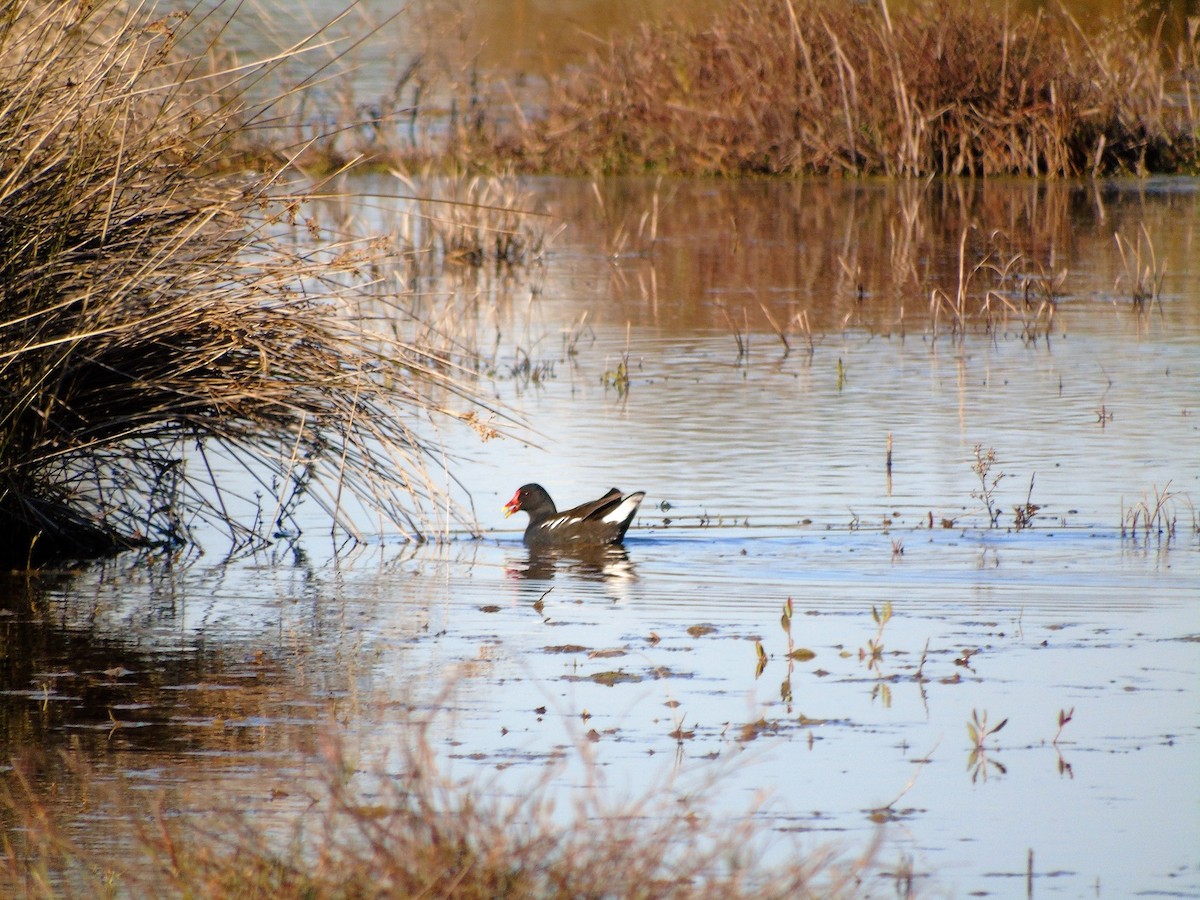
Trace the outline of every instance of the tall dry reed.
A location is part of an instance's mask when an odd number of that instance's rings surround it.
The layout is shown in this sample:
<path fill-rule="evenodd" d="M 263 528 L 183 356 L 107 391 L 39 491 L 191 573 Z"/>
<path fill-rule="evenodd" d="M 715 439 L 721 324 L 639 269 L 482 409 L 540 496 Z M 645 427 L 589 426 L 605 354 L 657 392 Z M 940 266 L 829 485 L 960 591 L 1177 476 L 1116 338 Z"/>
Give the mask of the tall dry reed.
<path fill-rule="evenodd" d="M 343 527 L 354 529 L 350 507 L 367 506 L 414 537 L 425 536 L 446 503 L 426 464 L 439 457 L 414 427 L 429 415 L 468 413 L 474 407 L 453 367 L 437 365 L 400 336 L 371 331 L 356 306 L 377 280 L 393 249 L 381 240 L 341 244 L 287 239 L 307 225 L 303 196 L 286 189 L 278 175 L 230 174 L 230 163 L 255 146 L 280 97 L 249 102 L 243 88 L 263 81 L 280 59 L 222 69 L 211 41 L 199 39 L 212 22 L 182 14 L 151 18 L 136 4 L 7 0 L 0 4 L 0 522 L 3 564 L 18 565 L 51 555 L 83 555 L 133 546 L 176 546 L 191 540 L 196 521 L 215 521 L 241 547 L 293 529 L 287 518 L 299 496 L 314 497 Z M 253 492 L 249 522 L 233 511 Z M 231 487 L 229 467 L 243 471 L 243 490 Z"/>
<path fill-rule="evenodd" d="M 551 79 L 543 113 L 520 120 L 523 126 L 502 130 L 493 151 L 538 171 L 630 173 L 650 170 L 692 174 L 1075 175 L 1093 173 L 1194 171 L 1200 163 L 1200 124 L 1194 91 L 1200 29 L 1193 28 L 1172 53 L 1162 46 L 1161 30 L 1135 6 L 1113 21 L 1086 30 L 1064 13 L 1028 15 L 1008 11 L 1002 4 L 940 3 L 845 3 L 834 0 L 734 0 L 705 27 L 646 26 L 635 35 L 612 42 L 578 66 Z"/>

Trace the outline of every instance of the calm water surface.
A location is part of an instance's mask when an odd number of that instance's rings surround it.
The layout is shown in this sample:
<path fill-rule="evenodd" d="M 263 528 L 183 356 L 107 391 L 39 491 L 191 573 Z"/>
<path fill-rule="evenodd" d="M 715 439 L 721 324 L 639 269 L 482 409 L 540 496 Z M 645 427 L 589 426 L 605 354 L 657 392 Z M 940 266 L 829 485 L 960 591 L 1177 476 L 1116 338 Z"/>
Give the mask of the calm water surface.
<path fill-rule="evenodd" d="M 691 794 L 720 821 L 754 817 L 765 832 L 764 865 L 831 843 L 852 855 L 882 834 L 873 893 L 893 892 L 888 872 L 910 867 L 924 895 L 1024 896 L 1031 850 L 1036 896 L 1200 896 L 1200 538 L 1200 184 L 1188 180 L 1087 184 L 613 182 L 605 186 L 548 179 L 526 183 L 528 204 L 567 226 L 529 273 L 473 272 L 441 283 L 425 303 L 453 315 L 490 355 L 480 386 L 535 430 L 482 444 L 472 432 L 443 434 L 484 536 L 413 548 L 389 536 L 336 552 L 313 509 L 298 548 L 225 562 L 215 535 L 206 554 L 174 566 L 133 558 L 3 586 L 0 748 L 7 759 L 32 747 L 79 749 L 99 780 L 134 798 L 166 795 L 182 812 L 237 807 L 284 836 L 305 808 L 331 735 L 351 746 L 364 779 L 395 772 L 411 714 L 429 718 L 440 765 L 489 796 L 588 794 L 612 805 Z M 586 500 L 614 484 L 648 493 L 622 559 L 593 563 L 532 559 L 499 508 L 521 482 L 540 480 L 563 505 Z M 128 825 L 86 804 L 71 772 L 50 761 L 44 778 L 90 847 L 122 846 Z M 934 290 L 955 294 L 961 253 L 973 275 L 967 292 L 1012 308 L 959 339 L 928 314 Z M 380 178 L 349 184 L 376 228 L 405 210 L 398 185 Z M 1114 234 L 1143 247 L 1142 264 L 1165 270 L 1160 300 L 1137 308 L 1130 299 L 1139 266 L 1121 258 Z M 993 450 L 998 527 L 990 528 L 973 463 L 975 446 Z M 1009 722 L 974 762 L 966 726 L 973 713 Z M 1175 531 L 1128 533 L 1129 510 L 1156 502 Z M 816 655 L 789 664 L 780 615 L 792 597 L 794 644 Z M 1057 277 L 1054 319 L 1036 316 L 1038 290 Z M 1013 508 L 1037 504 L 1031 527 L 1015 529 Z M 883 647 L 876 665 L 859 654 L 875 638 Z M 871 614 L 888 603 L 894 612 L 880 632 Z M 1060 711 L 1075 711 L 1055 743 Z M 789 353 L 772 324 L 789 327 Z"/>

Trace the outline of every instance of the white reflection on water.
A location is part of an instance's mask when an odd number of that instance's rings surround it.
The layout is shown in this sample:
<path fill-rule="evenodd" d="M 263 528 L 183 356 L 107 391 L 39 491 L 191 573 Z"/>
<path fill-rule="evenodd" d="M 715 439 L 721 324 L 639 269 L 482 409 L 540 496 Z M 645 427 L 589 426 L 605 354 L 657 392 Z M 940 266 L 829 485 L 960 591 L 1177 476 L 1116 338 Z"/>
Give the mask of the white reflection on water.
<path fill-rule="evenodd" d="M 246 684 L 260 654 L 282 661 L 283 705 L 254 705 L 248 691 L 220 718 L 162 690 L 150 702 L 176 711 L 169 740 L 187 744 L 199 730 L 247 725 L 301 769 L 326 702 L 367 763 L 386 759 L 403 736 L 402 709 L 441 707 L 436 745 L 455 775 L 482 774 L 493 791 L 518 795 L 564 752 L 550 786 L 568 795 L 600 776 L 613 797 L 718 781 L 704 793 L 721 817 L 737 817 L 766 797 L 758 816 L 771 828 L 863 847 L 875 831 L 867 813 L 901 795 L 881 861 L 906 852 L 941 892 L 1021 892 L 1028 849 L 1034 849 L 1038 894 L 1125 896 L 1138 892 L 1200 893 L 1200 739 L 1196 688 L 1200 678 L 1200 538 L 1191 530 L 1200 493 L 1200 277 L 1188 252 L 1198 219 L 1193 183 L 1190 218 L 1152 196 L 1109 201 L 1104 222 L 1075 230 L 1055 254 L 1073 272 L 1052 339 L 1029 344 L 1010 334 L 935 341 L 911 323 L 904 338 L 866 327 L 825 330 L 814 351 L 786 354 L 768 329 L 753 331 L 748 361 L 708 305 L 711 287 L 695 275 L 713 233 L 697 226 L 690 257 L 684 232 L 654 258 L 610 263 L 585 222 L 551 257 L 542 295 L 496 306 L 503 356 L 524 340 L 555 363 L 555 377 L 532 386 L 504 379 L 493 390 L 540 431 L 539 445 L 448 436 L 488 539 L 414 549 L 384 541 L 334 559 L 309 523 L 306 558 L 195 565 L 173 576 L 87 575 L 59 597 L 63 623 L 113 642 L 112 660 L 135 646 L 145 668 L 212 652 L 222 665 L 179 674 L 180 683 Z M 565 506 L 615 485 L 648 493 L 618 572 L 532 562 L 499 507 L 518 484 L 537 479 Z M 1129 228 L 1133 210 L 1147 221 L 1173 272 L 1163 310 L 1137 315 L 1112 292 L 1111 228 Z M 1121 537 L 1122 512 L 1171 483 L 1176 536 Z M 974 709 L 1009 722 L 990 754 L 1007 769 L 972 780 L 965 726 Z M 971 465 L 974 444 L 996 449 L 1001 528 L 988 530 Z M 786 597 L 795 600 L 794 641 L 817 655 L 788 669 L 779 617 Z M 893 603 L 878 671 L 858 656 L 876 632 L 870 609 Z M 588 310 L 594 337 L 564 359 L 557 336 Z M 182 782 L 200 777 L 186 757 L 147 755 Z M 627 394 L 605 386 L 604 375 L 627 352 L 631 378 Z M 1012 531 L 1012 508 L 1029 498 L 1041 507 L 1030 530 Z M 837 301 L 833 269 L 804 290 Z M 543 200 L 568 204 L 562 183 L 545 182 Z M 590 678 L 614 670 L 634 679 L 607 686 Z M 243 761 L 247 790 L 258 790 L 255 763 Z M 890 433 L 894 459 L 890 490 L 883 460 Z M 1054 749 L 1059 711 L 1075 712 Z M 762 719 L 768 727 L 752 741 L 742 729 Z M 647 267 L 656 270 L 656 292 L 643 294 Z M 770 656 L 758 678 L 756 640 Z M 804 233 L 811 255 L 826 233 Z M 681 724 L 695 734 L 681 743 L 670 736 Z M 902 288 L 880 284 L 876 295 L 898 297 Z"/>
<path fill-rule="evenodd" d="M 941 530 L 829 531 L 714 529 L 633 537 L 628 546 L 633 577 L 603 579 L 562 566 L 548 577 L 526 578 L 527 551 L 513 540 L 405 552 L 385 546 L 334 563 L 316 560 L 309 569 L 235 567 L 215 582 L 199 570 L 177 580 L 176 616 L 161 622 L 162 652 L 218 643 L 232 659 L 249 658 L 256 648 L 295 654 L 292 692 L 332 703 L 365 771 L 391 760 L 404 737 L 403 709 L 434 712 L 434 742 L 450 775 L 484 778 L 489 791 L 517 797 L 551 770 L 550 789 L 568 798 L 601 782 L 603 795 L 618 798 L 699 789 L 720 819 L 756 809 L 763 824 L 816 841 L 864 846 L 875 831 L 867 813 L 902 793 L 882 861 L 904 851 L 950 893 L 1006 892 L 1004 877 L 1020 875 L 1032 847 L 1038 871 L 1061 873 L 1038 889 L 1078 896 L 1100 881 L 1102 895 L 1123 896 L 1145 889 L 1193 890 L 1198 880 L 1192 857 L 1200 833 L 1193 804 L 1200 783 L 1195 712 L 1198 555 L 1193 542 L 1158 557 L 1105 530 L 1030 531 L 1005 535 Z M 217 729 L 252 727 L 288 747 L 287 735 L 320 729 L 322 715 L 293 698 L 289 705 L 230 721 Z M 973 709 L 1010 720 L 991 754 L 1007 771 L 972 781 L 965 728 Z M 148 598 L 128 587 L 86 609 L 108 615 L 108 631 L 153 638 L 139 621 Z M 883 632 L 884 656 L 876 672 L 858 654 L 876 632 L 869 610 L 887 600 L 896 610 Z M 788 670 L 779 616 L 786 596 L 795 598 L 795 644 L 816 654 Z M 222 790 L 263 790 L 253 767 L 226 774 Z M 199 681 L 210 692 L 243 676 L 229 663 Z M 258 765 L 266 769 L 305 753 L 303 742 Z M 1057 751 L 1052 745 L 1059 711 L 1074 708 Z M 634 679 L 606 687 L 591 676 L 614 671 Z M 780 840 L 764 860 L 785 859 L 791 844 Z M 890 538 L 904 538 L 904 558 L 891 561 Z M 771 658 L 756 678 L 756 640 Z M 749 741 L 744 728 L 763 719 L 769 727 Z M 681 744 L 670 735 L 681 725 L 694 734 Z M 168 690 L 156 706 L 175 703 Z"/>

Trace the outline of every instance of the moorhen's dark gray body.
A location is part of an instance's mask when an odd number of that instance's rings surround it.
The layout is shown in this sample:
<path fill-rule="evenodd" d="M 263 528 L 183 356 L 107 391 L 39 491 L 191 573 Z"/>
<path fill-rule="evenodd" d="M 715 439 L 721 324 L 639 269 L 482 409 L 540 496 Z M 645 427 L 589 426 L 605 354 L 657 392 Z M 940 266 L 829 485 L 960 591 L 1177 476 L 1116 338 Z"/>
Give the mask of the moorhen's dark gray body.
<path fill-rule="evenodd" d="M 540 485 L 531 483 L 520 487 L 504 507 L 506 518 L 521 510 L 529 515 L 529 523 L 524 534 L 524 544 L 536 548 L 575 548 L 600 547 L 621 542 L 645 494 L 640 492 L 623 495 L 619 489 L 613 488 L 600 498 L 563 512 L 558 512 L 552 498 Z"/>

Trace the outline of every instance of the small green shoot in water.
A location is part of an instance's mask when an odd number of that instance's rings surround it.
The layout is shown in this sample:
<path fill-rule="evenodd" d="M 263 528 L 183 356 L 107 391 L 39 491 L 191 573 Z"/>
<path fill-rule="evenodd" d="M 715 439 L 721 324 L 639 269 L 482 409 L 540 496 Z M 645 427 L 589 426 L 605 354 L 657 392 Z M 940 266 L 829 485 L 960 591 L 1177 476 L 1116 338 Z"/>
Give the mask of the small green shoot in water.
<path fill-rule="evenodd" d="M 791 626 L 794 610 L 793 600 L 790 596 L 785 602 L 780 621 L 780 625 L 787 637 L 788 647 L 786 657 L 788 666 L 786 676 L 781 684 L 780 695 L 783 702 L 790 705 L 792 698 L 791 678 L 795 661 L 805 662 L 814 658 L 816 654 L 811 650 L 804 648 L 795 649 Z M 760 674 L 765 664 L 765 660 L 760 658 Z"/>
<path fill-rule="evenodd" d="M 623 398 L 628 394 L 630 384 L 627 353 L 623 355 L 615 370 L 609 370 L 604 373 L 603 380 L 606 390 L 611 387 L 616 390 L 618 397 Z"/>
<path fill-rule="evenodd" d="M 1058 728 L 1052 741 L 1052 745 L 1056 752 L 1057 756 L 1057 766 L 1060 776 L 1064 774 L 1073 779 L 1073 769 L 1070 763 L 1066 761 L 1063 755 L 1058 743 L 1066 724 L 1072 720 L 1074 712 L 1073 706 L 1070 710 L 1060 710 L 1058 717 Z"/>
<path fill-rule="evenodd" d="M 868 669 L 877 670 L 883 654 L 882 634 L 884 629 L 891 617 L 893 608 L 891 601 L 887 601 L 883 605 L 881 610 L 872 605 L 872 617 L 877 626 L 877 631 L 875 637 L 868 640 L 866 648 L 859 648 L 859 660 L 868 659 Z"/>
<path fill-rule="evenodd" d="M 892 694 L 890 684 L 882 680 L 877 682 L 872 686 L 871 697 L 872 701 L 880 699 L 884 708 L 891 708 L 892 704 Z"/>
<path fill-rule="evenodd" d="M 981 716 L 977 710 L 973 709 L 971 720 L 967 724 L 967 731 L 973 745 L 968 761 L 967 768 L 972 771 L 972 782 L 980 778 L 987 781 L 988 765 L 994 766 L 1002 775 L 1006 772 L 1005 767 L 996 760 L 988 758 L 985 744 L 988 738 L 1002 730 L 1007 723 L 1007 717 L 994 726 L 988 727 L 986 709 Z"/>
<path fill-rule="evenodd" d="M 1066 711 L 1060 710 L 1058 717 L 1058 728 L 1052 743 L 1056 747 L 1066 724 L 1072 720 L 1074 712 L 1074 707 Z"/>
<path fill-rule="evenodd" d="M 992 728 L 987 725 L 987 713 L 985 709 L 981 718 L 977 710 L 972 709 L 972 721 L 967 723 L 968 734 L 974 745 L 975 750 L 981 751 L 985 750 L 984 744 L 988 737 L 997 733 L 1004 728 L 1007 723 L 1007 718 L 1002 720 Z"/>
<path fill-rule="evenodd" d="M 787 658 L 791 660 L 804 662 L 813 659 L 816 655 L 812 650 L 805 648 L 795 648 L 791 628 L 791 624 L 794 614 L 793 600 L 789 597 L 785 603 L 780 622 L 781 626 L 787 637 L 788 645 Z"/>

